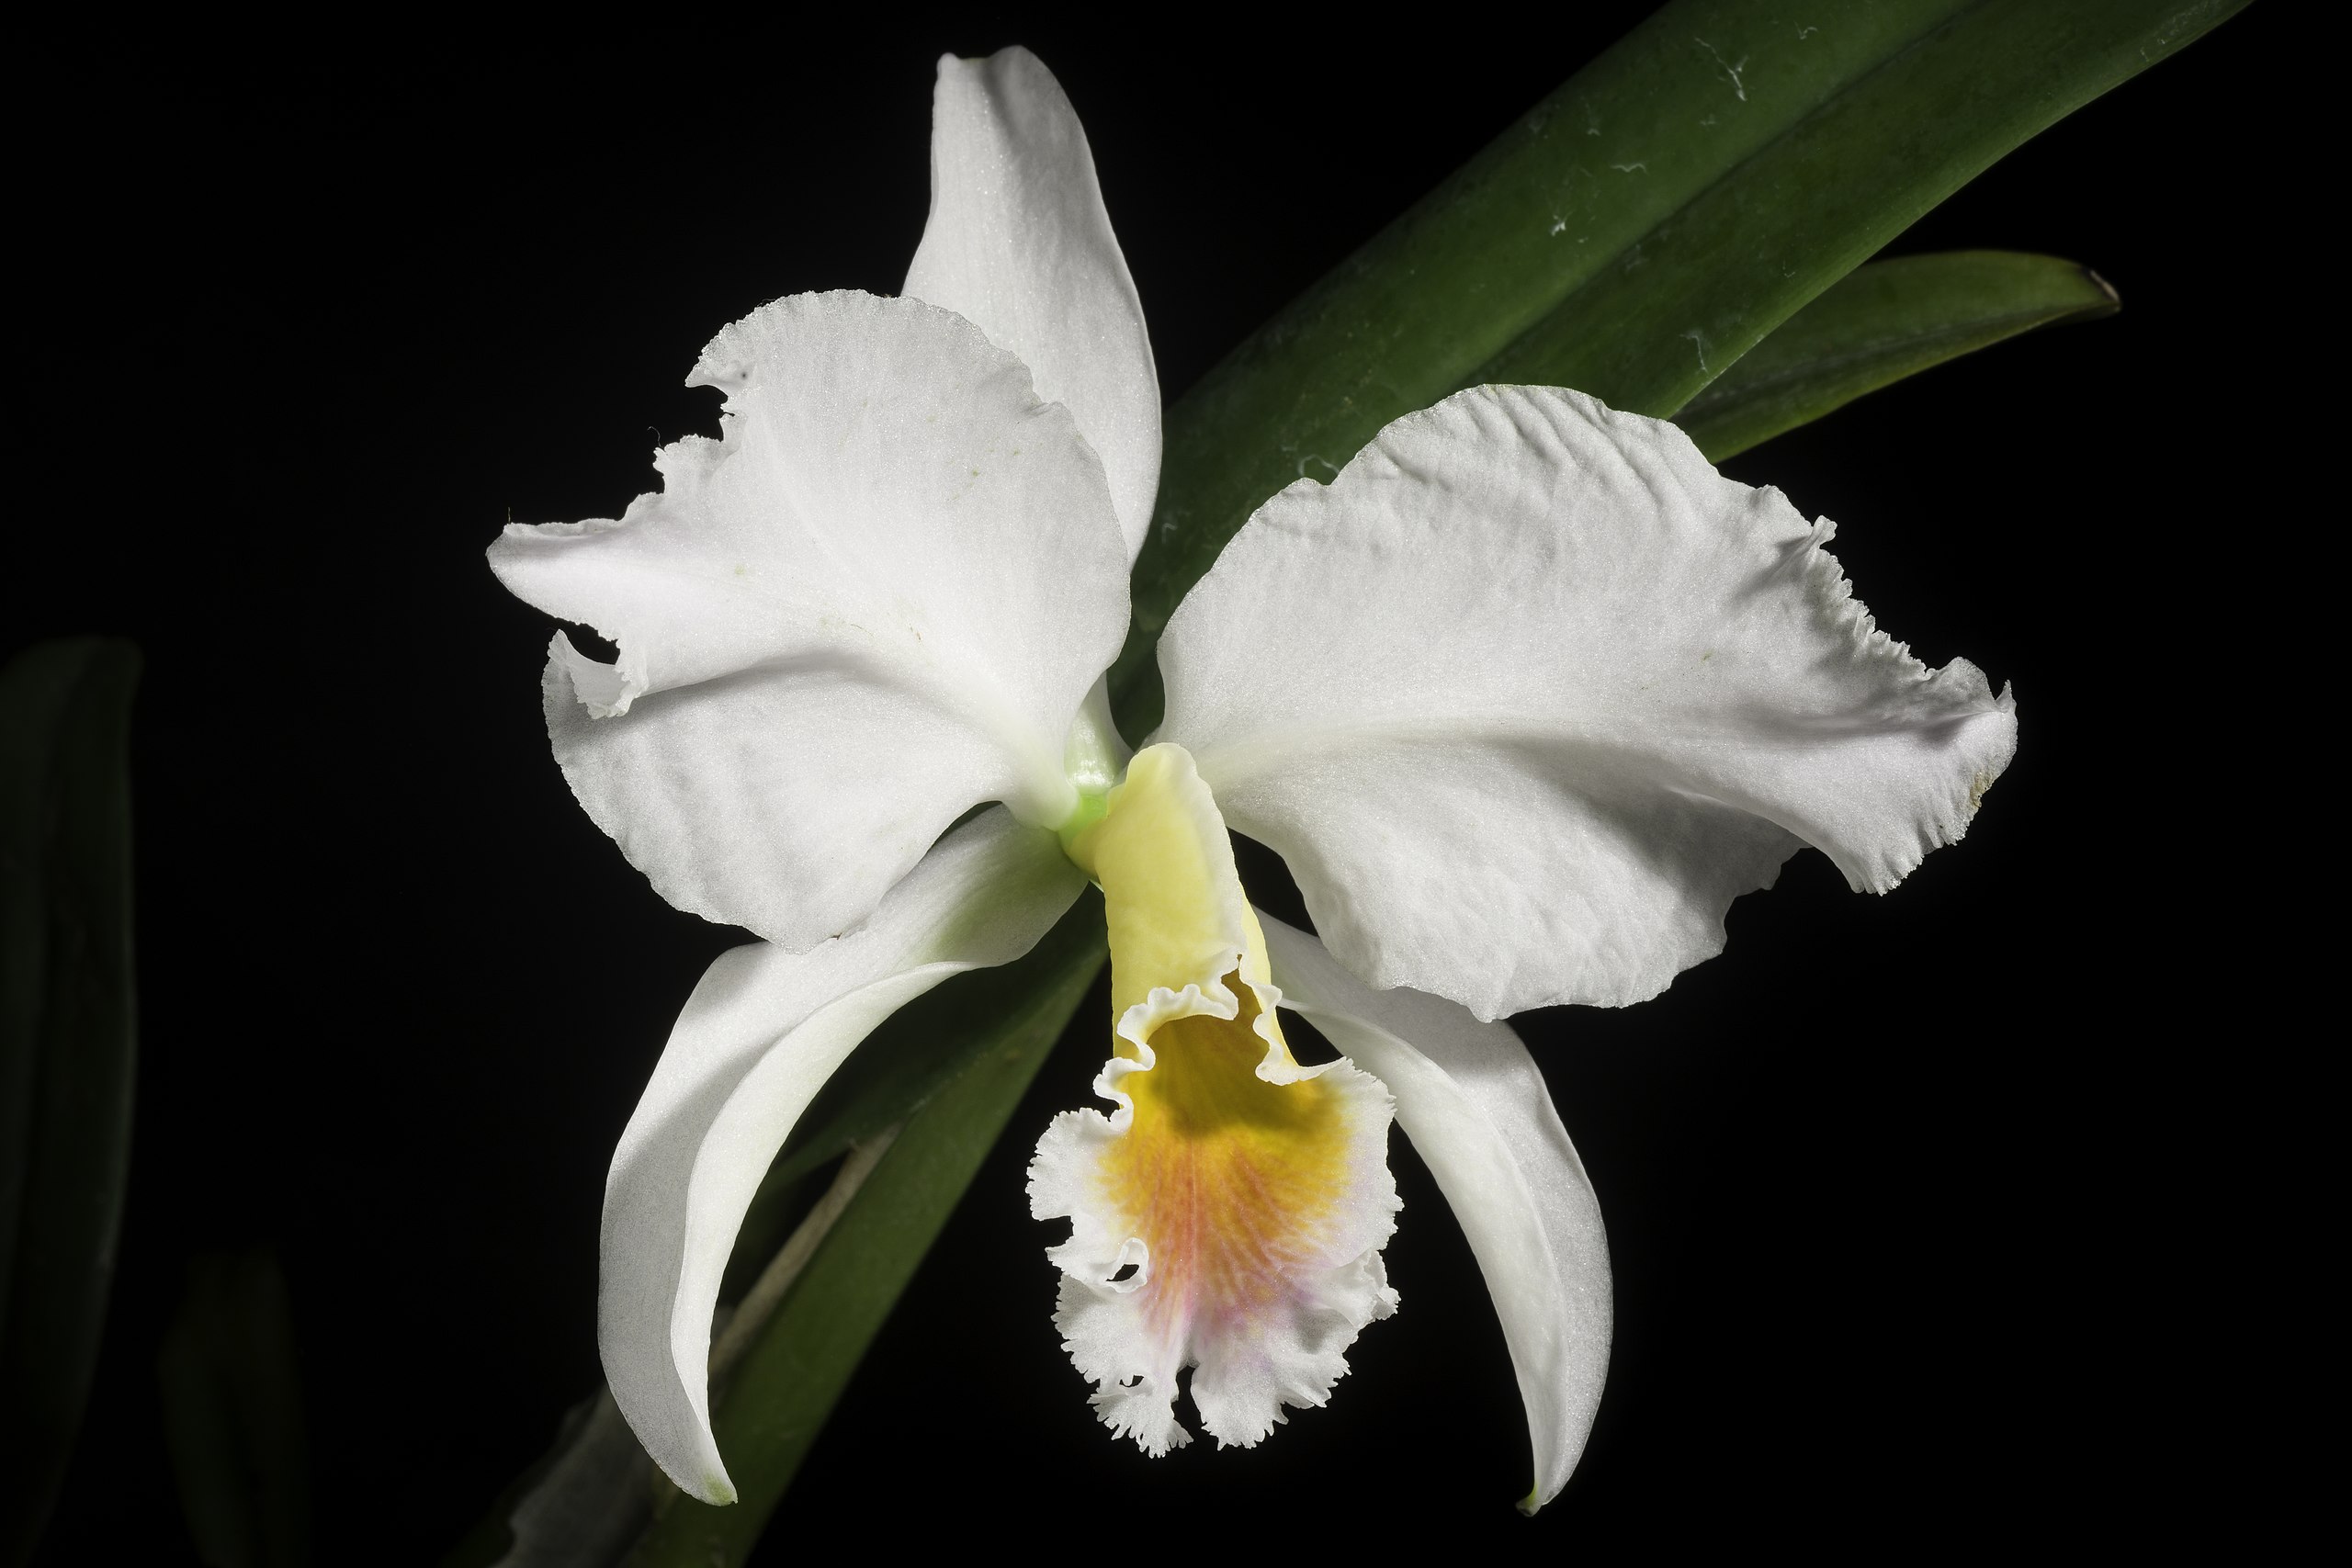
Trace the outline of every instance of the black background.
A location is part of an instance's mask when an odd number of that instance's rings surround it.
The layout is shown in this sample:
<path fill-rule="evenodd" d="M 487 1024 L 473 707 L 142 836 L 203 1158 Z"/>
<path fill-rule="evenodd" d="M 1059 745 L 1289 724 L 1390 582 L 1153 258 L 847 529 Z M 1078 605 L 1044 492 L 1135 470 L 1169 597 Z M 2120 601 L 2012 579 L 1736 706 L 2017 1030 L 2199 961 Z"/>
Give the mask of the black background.
<path fill-rule="evenodd" d="M 574 807 L 548 757 L 536 706 L 546 624 L 495 586 L 481 557 L 501 523 L 617 515 L 658 441 L 716 426 L 717 395 L 678 386 L 705 338 L 764 299 L 813 288 L 896 288 L 924 220 L 932 60 L 1024 40 L 1056 70 L 1085 120 L 1170 394 L 1620 32 L 1644 6 L 1597 6 L 1505 32 L 1472 15 L 1408 35 L 1259 17 L 1113 29 L 1008 10 L 885 14 L 751 39 L 709 18 L 638 16 L 611 38 L 56 36 L 26 52 L 12 127 L 19 451 L 0 649 L 73 631 L 134 637 L 149 659 L 135 737 L 143 1059 L 133 1181 L 97 1393 L 45 1560 L 171 1562 L 187 1554 L 158 1426 L 153 1354 L 195 1250 L 260 1243 L 284 1257 L 298 1321 L 322 1562 L 424 1562 L 446 1551 L 594 1382 L 595 1224 L 605 1161 L 679 1003 L 731 934 L 666 908 Z M 1730 465 L 1842 524 L 1838 552 L 1880 622 L 1935 663 L 1963 652 L 2020 694 L 2022 750 L 1971 833 L 1884 900 L 1857 896 L 1812 852 L 1731 914 L 1731 949 L 1643 1007 L 1521 1019 L 1603 1198 L 1617 1269 L 1619 1327 L 1608 1395 L 1579 1474 L 1536 1521 L 1512 1513 L 1529 1462 L 1507 1357 L 1463 1241 L 1400 1139 L 1399 1316 L 1366 1332 L 1329 1409 L 1300 1414 L 1261 1450 L 1144 1461 L 1097 1428 L 1047 1320 L 1053 1280 L 1021 1195 L 1027 1148 L 1054 1111 L 1086 1103 L 1106 1021 L 1090 1005 L 885 1329 L 768 1537 L 811 1540 L 1262 1551 L 1421 1525 L 1497 1549 L 1645 1555 L 1723 1537 L 1849 1549 L 2094 1540 L 2194 1518 L 2211 1268 L 2229 1226 L 2193 1149 L 2243 1093 L 2194 1008 L 2241 913 L 2182 859 L 2267 798 L 2214 743 L 2246 627 L 2241 550 L 2297 518 L 2283 478 L 2301 449 L 2268 414 L 2295 333 L 2245 323 L 2290 308 L 2273 82 L 2299 44 L 2290 12 L 2244 17 L 2030 143 L 1917 227 L 1899 250 L 2006 245 L 2078 257 L 2116 284 L 2121 316 L 2010 344 L 1870 400 Z"/>

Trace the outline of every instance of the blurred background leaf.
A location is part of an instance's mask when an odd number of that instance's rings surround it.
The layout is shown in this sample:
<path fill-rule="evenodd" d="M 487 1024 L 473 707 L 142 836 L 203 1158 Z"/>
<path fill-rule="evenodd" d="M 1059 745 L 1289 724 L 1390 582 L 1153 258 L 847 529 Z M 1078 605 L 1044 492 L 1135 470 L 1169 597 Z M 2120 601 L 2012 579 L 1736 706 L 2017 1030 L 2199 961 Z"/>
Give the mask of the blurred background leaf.
<path fill-rule="evenodd" d="M 0 1562 L 28 1560 L 52 1503 L 82 1418 L 111 1284 L 128 1165 L 135 1061 L 128 735 L 141 657 L 128 642 L 75 637 L 34 645 L 0 670 Z"/>
<path fill-rule="evenodd" d="M 2108 316 L 2120 308 L 2116 292 L 2090 268 L 2060 258 L 1996 251 L 1971 251 L 1905 257 L 1868 264 L 1847 276 L 1771 333 L 1674 416 L 1711 461 L 1719 462 L 1902 378 L 2037 327 Z"/>
<path fill-rule="evenodd" d="M 296 1342 L 285 1279 L 274 1252 L 249 1250 L 201 1254 L 190 1265 L 187 1288 L 159 1351 L 158 1372 L 166 1438 L 187 1529 L 206 1568 L 300 1568 L 311 1561 L 309 1474 Z"/>

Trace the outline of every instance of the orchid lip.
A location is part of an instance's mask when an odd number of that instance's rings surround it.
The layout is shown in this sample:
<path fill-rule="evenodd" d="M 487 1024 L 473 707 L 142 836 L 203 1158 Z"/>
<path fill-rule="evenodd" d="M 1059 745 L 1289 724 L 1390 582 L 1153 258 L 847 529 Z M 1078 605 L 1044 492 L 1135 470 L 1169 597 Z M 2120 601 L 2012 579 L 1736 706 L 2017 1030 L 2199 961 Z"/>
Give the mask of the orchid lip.
<path fill-rule="evenodd" d="M 1072 1220 L 1070 1238 L 1048 1251 L 1064 1276 L 1056 1323 L 1105 1424 L 1155 1455 L 1191 1440 L 1174 1405 L 1184 1370 L 1202 1426 L 1222 1444 L 1254 1445 L 1295 1409 L 1326 1403 L 1356 1333 L 1396 1306 L 1379 1258 L 1398 1206 L 1385 1156 L 1391 1100 L 1380 1082 L 1343 1060 L 1302 1068 L 1283 1039 L 1262 931 L 1242 895 L 1223 822 L 1185 751 L 1162 743 L 1137 753 L 1095 819 L 1067 838 L 1071 857 L 1102 886 L 1111 931 L 1114 1049 L 1093 1087 L 1114 1111 L 1066 1112 L 1048 1131 L 1031 1169 L 1032 1212 Z"/>

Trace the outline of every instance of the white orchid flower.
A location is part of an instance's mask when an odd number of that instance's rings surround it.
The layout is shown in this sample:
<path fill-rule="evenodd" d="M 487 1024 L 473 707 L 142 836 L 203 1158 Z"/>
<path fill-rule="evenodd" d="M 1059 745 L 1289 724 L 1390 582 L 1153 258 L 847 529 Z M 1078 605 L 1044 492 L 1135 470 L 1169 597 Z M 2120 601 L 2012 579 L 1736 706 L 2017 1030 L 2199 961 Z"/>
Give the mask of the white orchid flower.
<path fill-rule="evenodd" d="M 2014 747 L 2013 704 L 1965 661 L 1931 671 L 1875 629 L 1826 550 L 1832 526 L 1715 473 L 1677 429 L 1555 388 L 1478 387 L 1391 424 L 1328 486 L 1302 479 L 1264 504 L 1179 608 L 1159 645 L 1167 721 L 1132 759 L 1112 726 L 1102 678 L 1125 632 L 1128 567 L 1148 527 L 1159 457 L 1158 388 L 1142 316 L 1077 118 L 1045 67 L 1019 49 L 938 69 L 930 221 L 900 299 L 842 292 L 780 299 L 719 333 L 691 378 L 726 392 L 723 439 L 684 438 L 656 456 L 663 484 L 615 521 L 506 529 L 491 563 L 517 595 L 617 645 L 609 665 L 555 637 L 544 688 L 553 749 L 581 804 L 672 904 L 766 939 L 721 956 L 691 997 L 614 1157 L 604 1212 L 599 1338 L 614 1397 L 651 1456 L 691 1495 L 733 1498 L 708 1423 L 706 1364 L 720 1274 L 755 1187 L 818 1089 L 880 1021 L 949 974 L 1018 957 L 1095 881 L 1110 922 L 1115 1043 L 1096 1088 L 1116 1110 L 1060 1116 L 1031 1168 L 1034 1212 L 1069 1219 L 1057 1320 L 1103 1421 L 1155 1454 L 1188 1439 L 1174 1408 L 1183 1368 L 1200 1426 L 1222 1443 L 1249 1445 L 1329 1393 L 1357 1332 L 1396 1306 L 1379 1256 L 1398 1206 L 1385 1155 L 1392 1113 L 1425 1157 L 1469 1237 L 1503 1324 L 1532 1431 L 1537 1506 L 1566 1484 L 1596 1409 L 1608 1357 L 1611 1286 L 1599 1205 L 1532 1058 L 1498 1017 L 1544 1004 L 1636 1002 L 1722 946 L 1725 908 L 1808 842 L 1874 892 L 1960 834 Z M 1235 873 L 1228 826 L 1284 857 L 1322 941 L 1254 915 Z M 1284 1045 L 1277 1008 L 1307 1016 L 1346 1055 L 1303 1067 Z"/>

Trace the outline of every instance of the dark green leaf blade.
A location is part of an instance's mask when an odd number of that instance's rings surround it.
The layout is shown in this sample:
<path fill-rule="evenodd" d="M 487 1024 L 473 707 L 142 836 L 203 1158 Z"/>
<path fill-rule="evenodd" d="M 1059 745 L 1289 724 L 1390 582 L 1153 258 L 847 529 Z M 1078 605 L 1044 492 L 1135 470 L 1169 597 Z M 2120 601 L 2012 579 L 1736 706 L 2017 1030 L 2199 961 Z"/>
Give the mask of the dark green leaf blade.
<path fill-rule="evenodd" d="M 1027 957 L 995 973 L 1003 999 L 973 1021 L 988 1044 L 962 1073 L 944 1084 L 909 1121 L 736 1366 L 714 1415 L 714 1429 L 740 1496 L 732 1506 L 712 1507 L 678 1496 L 656 1520 L 628 1561 L 635 1568 L 718 1568 L 744 1562 L 870 1343 L 1003 1129 L 1026 1088 L 1092 985 L 1105 953 L 1100 896 L 1089 891 Z"/>
<path fill-rule="evenodd" d="M 1675 417 L 1711 461 L 1720 461 L 1904 378 L 2038 327 L 2108 315 L 2119 309 L 2116 293 L 2098 274 L 2075 262 L 2022 253 L 1972 251 L 1906 257 L 1868 264 L 1844 277 L 1791 318 L 1696 397 Z"/>
<path fill-rule="evenodd" d="M 1156 725 L 1160 703 L 1154 649 L 1168 615 L 1258 503 L 1299 477 L 1328 479 L 1385 423 L 1476 381 L 1478 369 L 1619 257 L 1640 254 L 1647 235 L 1747 158 L 1965 7 L 1965 0 L 1825 0 L 1805 37 L 1779 7 L 1744 0 L 1676 0 L 1527 112 L 1520 121 L 1237 348 L 1167 412 L 1161 482 L 1153 525 L 1133 575 L 1134 622 L 1111 682 L 1120 718 L 1132 739 Z"/>
<path fill-rule="evenodd" d="M 1465 386 L 1499 380 L 1574 386 L 1632 411 L 1669 415 L 1780 323 L 1987 164 L 2057 118 L 2211 29 L 2245 0 L 1990 0 L 1946 5 L 1827 1 L 1802 16 L 1752 0 L 1679 0 L 1628 35 L 1229 355 L 1169 412 L 1159 505 L 1133 580 L 1135 617 L 1111 687 L 1124 728 L 1134 737 L 1156 726 L 1161 705 L 1154 649 L 1168 615 L 1258 503 L 1296 478 L 1329 478 L 1385 423 Z"/>
<path fill-rule="evenodd" d="M 2051 124 L 2220 24 L 2245 0 L 2081 0 L 2057 6 L 2037 0 L 1992 0 L 1968 8 L 1852 85 L 1659 226 L 1638 251 L 1623 256 L 1477 372 L 1476 380 L 1574 386 L 1618 408 L 1668 418 L 1784 321 L 1990 164 Z"/>
<path fill-rule="evenodd" d="M 78 1429 L 106 1312 L 127 1172 L 135 1055 L 128 751 L 130 711 L 141 659 L 128 642 L 79 637 L 35 645 L 0 670 L 0 1562 L 23 1562 L 39 1538 Z"/>

